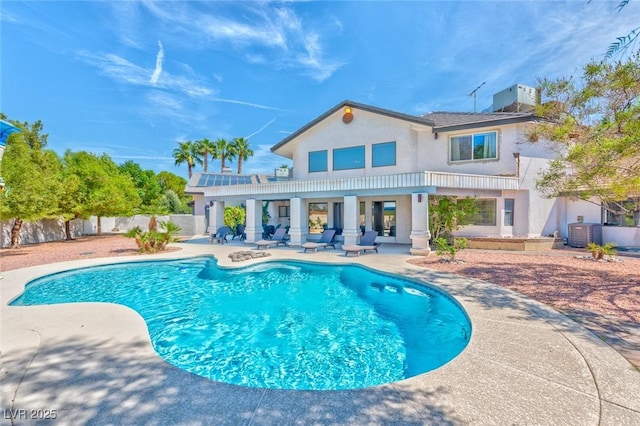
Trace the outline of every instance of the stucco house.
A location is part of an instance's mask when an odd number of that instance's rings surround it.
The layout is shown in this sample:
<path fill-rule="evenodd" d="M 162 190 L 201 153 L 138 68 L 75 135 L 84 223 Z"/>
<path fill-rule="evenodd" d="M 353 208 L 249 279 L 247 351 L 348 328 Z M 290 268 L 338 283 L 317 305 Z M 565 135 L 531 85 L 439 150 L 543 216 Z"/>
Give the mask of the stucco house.
<path fill-rule="evenodd" d="M 291 245 L 299 245 L 322 232 L 323 227 L 340 229 L 345 244 L 355 244 L 364 230 L 378 230 L 378 241 L 406 244 L 412 254 L 426 253 L 429 249 L 428 198 L 434 195 L 470 196 L 479 199 L 481 210 L 474 224 L 460 230 L 458 234 L 471 237 L 537 237 L 555 235 L 566 237 L 568 224 L 579 220 L 601 223 L 602 211 L 598 205 L 586 202 L 543 198 L 536 189 L 535 182 L 539 172 L 554 155 L 541 144 L 530 144 L 524 139 L 525 129 L 537 119 L 526 105 L 517 105 L 516 112 L 460 113 L 438 112 L 415 116 L 345 100 L 271 147 L 272 153 L 293 160 L 293 170 L 277 170 L 274 176 L 238 176 L 195 173 L 185 191 L 194 196 L 195 211 L 202 214 L 206 205 L 211 205 L 208 215 L 210 233 L 222 225 L 225 205 L 245 204 L 247 213 L 246 242 L 252 242 L 262 237 L 262 204 L 268 204 L 269 224 L 288 226 Z"/>

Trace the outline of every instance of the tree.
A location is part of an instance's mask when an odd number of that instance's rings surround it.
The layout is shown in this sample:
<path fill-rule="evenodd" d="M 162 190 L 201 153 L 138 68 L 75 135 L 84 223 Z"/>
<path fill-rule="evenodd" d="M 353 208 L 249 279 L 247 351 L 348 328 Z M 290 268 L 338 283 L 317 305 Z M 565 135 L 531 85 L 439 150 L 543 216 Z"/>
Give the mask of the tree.
<path fill-rule="evenodd" d="M 247 160 L 249 157 L 254 155 L 254 151 L 250 148 L 249 141 L 242 137 L 234 138 L 232 143 L 234 151 L 238 159 L 237 174 L 242 174 L 242 162 Z"/>
<path fill-rule="evenodd" d="M 211 155 L 213 160 L 216 155 L 216 146 L 213 142 L 206 138 L 203 139 L 196 142 L 198 151 L 201 156 L 202 156 L 204 164 L 204 172 L 206 173 L 208 170 L 208 156 Z"/>
<path fill-rule="evenodd" d="M 180 199 L 178 195 L 172 190 L 167 190 L 164 195 L 162 200 L 162 204 L 168 212 L 175 214 L 186 214 L 191 213 L 191 209 L 183 199 Z"/>
<path fill-rule="evenodd" d="M 5 220 L 13 219 L 13 224 L 11 230 L 11 248 L 18 248 L 20 231 L 24 220 L 35 221 L 46 218 L 55 218 L 58 212 L 58 198 L 60 194 L 60 180 L 61 164 L 57 155 L 52 151 L 43 149 L 46 145 L 47 135 L 42 133 L 43 125 L 39 120 L 32 124 L 8 121 L 22 130 L 8 137 L 6 147 L 1 164 L 2 176 L 5 182 L 5 188 L 1 195 L 0 212 L 0 217 Z"/>
<path fill-rule="evenodd" d="M 60 193 L 58 205 L 60 217 L 64 220 L 65 226 L 65 234 L 67 241 L 72 239 L 70 223 L 71 219 L 84 218 L 88 218 L 89 215 L 85 204 L 86 200 L 85 194 L 82 191 L 82 186 L 81 177 L 75 171 L 73 167 L 75 164 L 71 159 L 74 154 L 70 151 L 66 151 L 62 159 L 62 171 L 60 177 L 62 187 Z"/>
<path fill-rule="evenodd" d="M 192 171 L 193 167 L 197 164 L 202 164 L 203 161 L 198 150 L 197 144 L 190 141 L 186 141 L 184 142 L 180 142 L 178 148 L 174 149 L 173 154 L 175 161 L 175 165 L 187 164 L 189 178 L 193 177 L 192 176 Z"/>
<path fill-rule="evenodd" d="M 527 133 L 528 140 L 534 144 L 543 139 L 556 154 L 548 169 L 542 172 L 537 182 L 538 189 L 549 198 L 564 196 L 593 202 L 607 207 L 609 202 L 620 202 L 633 197 L 640 197 L 640 101 L 640 52 L 629 59 L 612 64 L 604 62 L 591 62 L 584 67 L 581 82 L 567 76 L 555 80 L 543 79 L 539 80 L 544 103 L 536 107 L 536 114 L 548 120 L 531 126 Z M 638 209 L 638 202 L 630 208 Z"/>
<path fill-rule="evenodd" d="M 163 195 L 163 190 L 155 174 L 152 170 L 143 170 L 138 163 L 129 160 L 119 166 L 119 170 L 123 173 L 127 174 L 132 180 L 135 186 L 143 206 L 149 206 L 153 205 L 161 200 Z"/>
<path fill-rule="evenodd" d="M 216 158 L 221 160 L 221 172 L 225 170 L 226 164 L 226 160 L 233 160 L 236 154 L 233 145 L 224 139 L 221 138 L 216 140 L 215 145 L 215 152 Z"/>
<path fill-rule="evenodd" d="M 98 235 L 102 235 L 101 218 L 107 216 L 131 215 L 134 209 L 140 205 L 140 198 L 134 184 L 129 175 L 122 173 L 109 156 L 105 154 L 98 156 L 92 153 L 82 152 L 70 152 L 64 157 L 68 165 L 79 178 L 81 183 L 80 189 L 86 214 L 97 216 Z"/>
<path fill-rule="evenodd" d="M 169 190 L 173 191 L 177 196 L 181 198 L 185 197 L 184 191 L 187 184 L 187 180 L 173 173 L 166 171 L 160 171 L 156 176 L 156 177 L 164 194 Z"/>
<path fill-rule="evenodd" d="M 432 240 L 435 241 L 440 238 L 451 239 L 454 231 L 464 226 L 471 224 L 475 215 L 478 213 L 479 209 L 476 199 L 469 197 L 461 198 L 445 196 L 429 196 L 429 228 Z"/>

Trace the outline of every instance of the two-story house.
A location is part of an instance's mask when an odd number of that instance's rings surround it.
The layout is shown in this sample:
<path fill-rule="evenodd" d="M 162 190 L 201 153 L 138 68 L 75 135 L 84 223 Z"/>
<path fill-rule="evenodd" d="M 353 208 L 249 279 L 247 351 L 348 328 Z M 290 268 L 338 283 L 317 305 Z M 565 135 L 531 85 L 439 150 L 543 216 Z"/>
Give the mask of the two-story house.
<path fill-rule="evenodd" d="M 525 237 L 549 236 L 565 228 L 574 211 L 588 211 L 599 218 L 600 210 L 580 202 L 579 208 L 565 200 L 544 198 L 536 190 L 534 181 L 553 155 L 540 144 L 529 144 L 524 137 L 526 127 L 536 120 L 531 112 L 452 113 L 432 113 L 421 116 L 409 115 L 346 100 L 327 111 L 272 147 L 273 153 L 292 160 L 293 169 L 291 178 L 281 180 L 259 176 L 243 176 L 195 174 L 185 190 L 194 196 L 196 212 L 201 212 L 210 201 L 210 232 L 223 224 L 224 205 L 245 204 L 247 215 L 246 234 L 248 243 L 260 239 L 263 231 L 263 205 L 267 204 L 271 224 L 288 226 L 292 245 L 299 245 L 327 227 L 341 229 L 345 245 L 355 243 L 364 230 L 378 230 L 378 241 L 408 244 L 413 254 L 428 252 L 428 199 L 435 195 L 472 196 L 479 200 L 481 210 L 473 225 L 462 228 L 459 233 L 466 236 Z"/>

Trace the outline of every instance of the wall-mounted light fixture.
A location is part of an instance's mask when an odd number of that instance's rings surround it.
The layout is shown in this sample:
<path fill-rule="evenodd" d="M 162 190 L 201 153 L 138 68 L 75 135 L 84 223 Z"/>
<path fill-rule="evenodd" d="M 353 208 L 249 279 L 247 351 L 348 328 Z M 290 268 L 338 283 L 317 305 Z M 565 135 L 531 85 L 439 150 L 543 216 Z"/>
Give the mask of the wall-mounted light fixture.
<path fill-rule="evenodd" d="M 342 119 L 345 124 L 349 124 L 353 119 L 353 115 L 352 108 L 346 105 Z"/>
<path fill-rule="evenodd" d="M 422 194 L 418 194 L 418 202 L 421 203 L 422 201 Z"/>

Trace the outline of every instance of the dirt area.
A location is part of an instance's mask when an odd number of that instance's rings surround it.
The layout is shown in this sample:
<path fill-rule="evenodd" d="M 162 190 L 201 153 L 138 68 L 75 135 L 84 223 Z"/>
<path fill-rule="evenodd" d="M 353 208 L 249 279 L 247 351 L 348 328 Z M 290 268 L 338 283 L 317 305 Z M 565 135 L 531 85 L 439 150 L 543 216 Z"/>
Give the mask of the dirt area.
<path fill-rule="evenodd" d="M 640 258 L 617 256 L 617 262 L 593 261 L 589 253 L 582 250 L 563 249 L 551 251 L 547 253 L 512 252 L 487 250 L 465 250 L 457 256 L 464 263 L 443 263 L 434 255 L 421 259 L 413 259 L 410 263 L 432 269 L 454 273 L 491 282 L 523 294 L 560 310 L 585 309 L 599 313 L 616 317 L 623 321 L 629 321 L 640 323 Z"/>
<path fill-rule="evenodd" d="M 458 254 L 463 263 L 441 263 L 435 254 L 424 258 L 414 258 L 409 262 L 426 268 L 453 273 L 484 280 L 518 292 L 548 305 L 580 322 L 613 346 L 636 366 L 640 366 L 640 257 L 618 256 L 619 262 L 599 262 L 575 256 L 589 256 L 584 250 L 564 250 L 534 253 L 485 250 L 466 250 Z M 0 249 L 1 265 L 0 270 L 5 271 L 43 264 L 81 259 L 120 256 L 137 256 L 137 249 L 134 241 L 121 235 L 109 235 L 100 237 L 85 237 L 70 241 L 63 241 L 24 246 L 19 249 Z M 168 250 L 180 250 L 171 246 Z"/>
<path fill-rule="evenodd" d="M 4 248 L 0 250 L 0 271 L 7 271 L 26 267 L 59 262 L 75 260 L 106 257 L 138 255 L 137 248 L 135 241 L 122 235 L 105 235 L 78 238 L 70 241 L 62 241 L 25 245 L 17 249 Z M 169 247 L 168 251 L 180 249 Z"/>
<path fill-rule="evenodd" d="M 577 249 L 561 249 L 548 252 L 512 252 L 492 250 L 465 250 L 457 256 L 462 263 L 443 263 L 433 254 L 428 257 L 409 260 L 410 263 L 427 268 L 484 280 L 518 292 L 552 307 L 580 323 L 611 345 L 640 370 L 640 257 L 626 256 L 617 256 L 615 262 L 594 261 L 586 251 Z"/>

